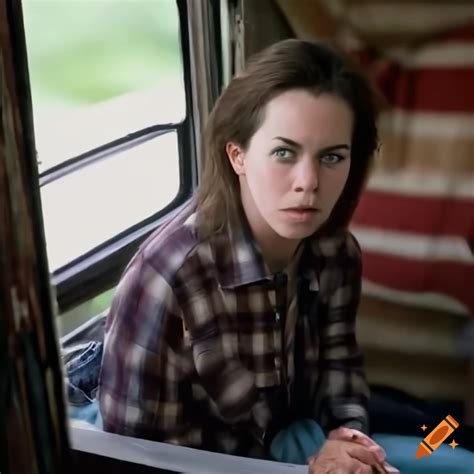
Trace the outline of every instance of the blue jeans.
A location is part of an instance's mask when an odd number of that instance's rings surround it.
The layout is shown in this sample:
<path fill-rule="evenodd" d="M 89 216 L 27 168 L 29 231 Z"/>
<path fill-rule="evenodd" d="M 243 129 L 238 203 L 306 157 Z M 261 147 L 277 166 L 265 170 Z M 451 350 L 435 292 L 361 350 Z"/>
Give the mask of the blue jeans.
<path fill-rule="evenodd" d="M 388 462 L 399 469 L 402 474 L 474 474 L 474 453 L 459 446 L 454 450 L 444 442 L 431 456 L 416 459 L 415 454 L 422 437 L 408 436 L 392 434 L 373 434 L 373 439 L 385 449 Z M 325 435 L 321 428 L 314 420 L 304 419 L 293 423 L 275 436 L 270 449 L 272 458 L 277 461 L 298 464 L 305 464 L 310 456 L 319 452 L 325 441 Z"/>
<path fill-rule="evenodd" d="M 281 462 L 296 464 L 307 464 L 308 458 L 319 452 L 319 451 L 327 439 L 320 425 L 311 419 L 303 419 L 294 422 L 284 429 L 277 433 L 272 442 L 270 448 L 270 453 L 273 460 Z"/>
<path fill-rule="evenodd" d="M 76 345 L 63 351 L 63 357 L 66 376 L 66 384 L 69 416 L 74 419 L 82 420 L 99 427 L 103 426 L 100 418 L 96 396 L 98 388 L 102 357 L 103 347 L 102 342 L 92 341 L 90 342 Z"/>

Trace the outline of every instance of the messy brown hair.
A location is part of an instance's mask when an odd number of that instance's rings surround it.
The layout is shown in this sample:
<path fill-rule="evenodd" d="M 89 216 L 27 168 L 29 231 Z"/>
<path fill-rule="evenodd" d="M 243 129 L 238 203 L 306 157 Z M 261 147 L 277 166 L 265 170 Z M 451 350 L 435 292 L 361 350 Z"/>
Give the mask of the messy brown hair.
<path fill-rule="evenodd" d="M 250 140 L 263 121 L 265 105 L 279 94 L 292 89 L 304 89 L 316 94 L 328 93 L 342 98 L 350 107 L 354 115 L 351 150 L 351 167 L 346 185 L 328 220 L 320 231 L 331 231 L 347 226 L 356 206 L 370 167 L 372 157 L 377 146 L 377 111 L 375 96 L 369 82 L 348 57 L 324 43 L 292 39 L 288 39 L 274 44 L 250 59 L 244 72 L 234 78 L 218 99 L 210 116 L 204 133 L 201 174 L 201 182 L 197 196 L 197 204 L 200 229 L 207 235 L 221 231 L 227 224 L 237 221 L 242 212 L 239 182 L 226 153 L 226 143 L 233 142 L 244 150 L 248 147 Z"/>

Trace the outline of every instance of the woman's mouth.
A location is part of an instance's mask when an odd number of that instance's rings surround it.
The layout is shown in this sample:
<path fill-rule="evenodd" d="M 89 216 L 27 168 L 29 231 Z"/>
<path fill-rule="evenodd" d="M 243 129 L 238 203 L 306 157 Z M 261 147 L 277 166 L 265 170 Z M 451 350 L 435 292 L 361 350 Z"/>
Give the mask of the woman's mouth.
<path fill-rule="evenodd" d="M 307 222 L 313 220 L 319 211 L 318 209 L 314 208 L 289 208 L 282 211 L 286 217 L 293 221 L 298 222 Z"/>

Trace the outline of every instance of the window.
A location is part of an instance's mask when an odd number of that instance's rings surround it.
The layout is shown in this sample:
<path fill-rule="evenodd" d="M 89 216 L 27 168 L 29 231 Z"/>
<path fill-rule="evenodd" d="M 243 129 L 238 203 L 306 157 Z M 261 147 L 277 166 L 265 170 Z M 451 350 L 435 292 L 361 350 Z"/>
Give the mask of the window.
<path fill-rule="evenodd" d="M 179 160 L 187 113 L 183 67 L 179 9 L 175 0 L 123 0 L 119 2 L 112 0 L 22 0 L 32 97 L 35 138 L 38 156 L 43 212 L 50 270 L 57 272 L 109 241 L 157 214 L 183 192 L 183 160 Z"/>
<path fill-rule="evenodd" d="M 32 100 L 34 128 L 48 259 L 61 310 L 67 309 L 82 301 L 88 300 L 112 287 L 138 244 L 164 218 L 190 195 L 195 184 L 194 132 L 192 124 L 191 88 L 186 0 L 67 0 L 23 0 L 22 4 Z"/>
<path fill-rule="evenodd" d="M 56 269 L 73 260 L 77 255 L 81 255 L 124 230 L 151 216 L 164 207 L 175 197 L 179 189 L 179 155 L 176 132 L 170 132 L 151 138 L 147 137 L 147 141 L 121 151 L 115 151 L 112 156 L 104 158 L 93 165 L 80 168 L 55 180 L 49 181 L 42 188 L 42 200 L 49 259 L 51 268 Z"/>

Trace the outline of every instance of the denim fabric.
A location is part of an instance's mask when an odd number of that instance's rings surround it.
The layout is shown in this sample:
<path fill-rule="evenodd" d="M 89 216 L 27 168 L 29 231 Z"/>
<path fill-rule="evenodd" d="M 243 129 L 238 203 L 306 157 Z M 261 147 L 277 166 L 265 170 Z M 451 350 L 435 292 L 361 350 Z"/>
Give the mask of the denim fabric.
<path fill-rule="evenodd" d="M 270 448 L 270 453 L 273 460 L 281 462 L 296 464 L 307 464 L 309 457 L 319 452 L 325 441 L 326 437 L 322 429 L 318 423 L 311 419 L 304 419 L 292 423 L 286 428 L 277 433 L 272 442 Z"/>
<path fill-rule="evenodd" d="M 418 459 L 414 458 L 422 437 L 394 435 L 388 434 L 374 434 L 373 439 L 385 449 L 387 456 L 387 461 L 392 465 L 397 467 L 402 474 L 474 474 L 474 453 L 466 450 L 461 446 L 453 448 L 444 443 L 431 455 Z M 455 432 L 453 436 L 456 440 Z"/>
<path fill-rule="evenodd" d="M 103 346 L 102 342 L 92 341 L 90 342 L 76 345 L 63 351 L 63 357 L 66 375 L 67 377 L 66 381 L 69 417 L 82 420 L 100 427 L 101 423 L 96 396 L 98 388 L 102 357 Z"/>
<path fill-rule="evenodd" d="M 94 426 L 102 431 L 102 421 L 97 400 L 93 400 L 93 402 L 87 405 L 76 406 L 69 404 L 68 407 L 68 414 L 70 419 L 79 420 L 83 421 L 89 424 Z"/>
<path fill-rule="evenodd" d="M 396 467 L 404 474 L 474 474 L 474 454 L 460 446 L 454 449 L 444 443 L 431 455 L 417 460 L 415 456 L 421 437 L 376 433 L 371 437 L 386 450 L 387 462 Z M 298 464 L 305 464 L 310 456 L 317 453 L 325 442 L 325 436 L 319 425 L 312 420 L 306 419 L 294 423 L 276 435 L 271 445 L 270 451 L 273 459 L 277 461 Z"/>

